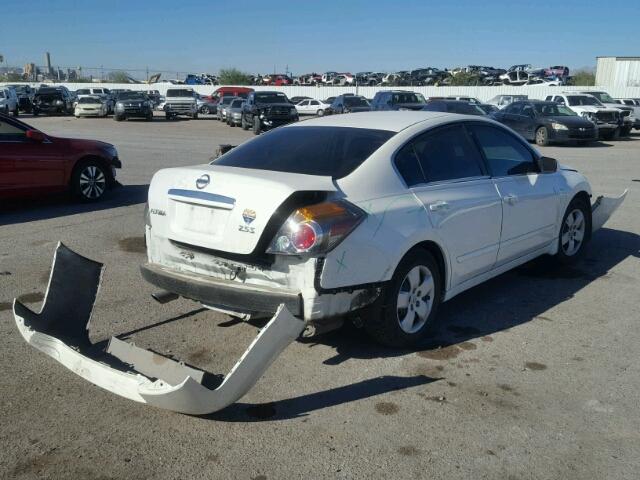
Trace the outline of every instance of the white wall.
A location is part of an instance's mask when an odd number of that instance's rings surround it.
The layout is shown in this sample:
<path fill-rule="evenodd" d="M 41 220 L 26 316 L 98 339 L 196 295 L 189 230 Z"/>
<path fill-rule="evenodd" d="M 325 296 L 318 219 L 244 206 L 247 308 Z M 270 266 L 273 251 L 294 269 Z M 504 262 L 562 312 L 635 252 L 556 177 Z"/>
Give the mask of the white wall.
<path fill-rule="evenodd" d="M 382 90 L 397 89 L 414 91 L 422 93 L 425 97 L 454 95 L 475 97 L 482 101 L 486 101 L 499 94 L 525 94 L 534 99 L 543 99 L 548 95 L 563 91 L 598 90 L 606 90 L 613 98 L 640 98 L 640 86 L 632 87 L 621 86 L 607 87 L 542 87 L 538 86 L 518 87 L 511 86 L 467 87 L 341 87 L 334 86 L 316 87 L 287 86 L 283 87 L 258 87 L 251 87 L 257 90 L 280 90 L 290 97 L 297 96 L 307 96 L 318 99 L 324 99 L 344 93 L 357 93 L 371 99 L 377 91 Z M 210 94 L 220 86 L 189 86 L 181 85 L 175 86 L 164 83 L 148 85 L 144 84 L 82 83 L 60 83 L 71 90 L 76 90 L 80 88 L 101 87 L 112 89 L 151 90 L 157 90 L 164 94 L 168 88 L 192 88 L 200 94 Z M 31 83 L 31 85 L 38 87 L 39 83 Z M 52 86 L 58 84 L 47 84 Z"/>

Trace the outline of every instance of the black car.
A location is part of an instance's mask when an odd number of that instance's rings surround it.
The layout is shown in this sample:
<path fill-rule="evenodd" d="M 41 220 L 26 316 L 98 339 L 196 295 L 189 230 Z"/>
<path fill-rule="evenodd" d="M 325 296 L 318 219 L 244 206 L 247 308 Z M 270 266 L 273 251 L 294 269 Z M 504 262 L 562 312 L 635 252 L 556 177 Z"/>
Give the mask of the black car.
<path fill-rule="evenodd" d="M 409 91 L 397 90 L 389 90 L 387 91 L 378 91 L 372 100 L 371 105 L 371 111 L 397 110 L 421 110 L 427 102 L 421 94 Z"/>
<path fill-rule="evenodd" d="M 597 140 L 597 127 L 590 121 L 578 115 L 566 106 L 554 102 L 529 100 L 512 103 L 503 109 L 490 115 L 496 120 L 508 126 L 528 140 L 534 141 L 541 146 L 547 145 L 551 142 L 574 142 L 585 143 Z"/>
<path fill-rule="evenodd" d="M 127 91 L 123 91 L 118 93 L 115 100 L 114 117 L 113 117 L 115 121 L 122 121 L 131 118 L 143 118 L 149 121 L 153 121 L 153 102 L 144 92 Z"/>
<path fill-rule="evenodd" d="M 486 115 L 489 115 L 500 110 L 497 106 L 490 104 L 475 104 L 475 107 L 476 106 L 482 110 Z"/>
<path fill-rule="evenodd" d="M 466 101 L 456 100 L 437 99 L 428 101 L 426 105 L 421 109 L 425 111 L 433 111 L 453 113 L 469 115 L 475 115 L 482 116 L 487 114 L 475 104 Z"/>
<path fill-rule="evenodd" d="M 33 115 L 46 114 L 56 114 L 69 115 L 74 113 L 73 97 L 65 87 L 42 87 L 35 94 L 33 105 Z"/>
<path fill-rule="evenodd" d="M 330 106 L 325 110 L 325 114 L 334 114 L 351 113 L 369 111 L 371 110 L 371 106 L 366 98 L 361 96 L 350 94 L 344 94 L 336 97 Z"/>
<path fill-rule="evenodd" d="M 298 112 L 284 93 L 276 91 L 257 91 L 249 94 L 242 108 L 241 125 L 244 130 L 251 128 L 257 136 L 261 131 L 270 129 L 287 124 L 298 121 Z"/>

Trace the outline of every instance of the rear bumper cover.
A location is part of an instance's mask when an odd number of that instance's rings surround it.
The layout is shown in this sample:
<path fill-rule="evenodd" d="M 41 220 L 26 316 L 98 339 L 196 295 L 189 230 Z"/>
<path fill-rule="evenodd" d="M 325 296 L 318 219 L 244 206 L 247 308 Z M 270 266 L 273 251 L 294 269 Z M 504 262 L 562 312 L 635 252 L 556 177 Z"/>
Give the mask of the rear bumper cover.
<path fill-rule="evenodd" d="M 207 388 L 207 373 L 113 337 L 104 351 L 99 344 L 92 344 L 88 334 L 89 322 L 100 284 L 103 268 L 102 264 L 88 259 L 59 244 L 54 257 L 53 267 L 43 308 L 38 315 L 14 299 L 13 309 L 16 325 L 24 339 L 31 345 L 54 359 L 73 372 L 94 384 L 128 399 L 183 413 L 197 415 L 211 413 L 224 408 L 242 397 L 256 382 L 282 351 L 301 334 L 305 326 L 304 322 L 290 314 L 285 306 L 280 306 L 274 316 L 260 332 L 229 373 L 215 389 Z"/>
<path fill-rule="evenodd" d="M 282 304 L 295 316 L 303 317 L 303 305 L 302 296 L 298 293 L 287 293 L 280 289 L 273 289 L 252 285 L 248 286 L 235 282 L 216 279 L 212 277 L 192 273 L 186 274 L 150 263 L 141 266 L 141 273 L 144 279 L 159 288 L 199 302 L 208 305 L 245 313 L 260 312 L 275 313 Z"/>
<path fill-rule="evenodd" d="M 596 231 L 604 225 L 623 202 L 629 190 L 625 190 L 619 197 L 608 197 L 600 196 L 596 198 L 596 200 L 592 206 L 592 232 Z"/>

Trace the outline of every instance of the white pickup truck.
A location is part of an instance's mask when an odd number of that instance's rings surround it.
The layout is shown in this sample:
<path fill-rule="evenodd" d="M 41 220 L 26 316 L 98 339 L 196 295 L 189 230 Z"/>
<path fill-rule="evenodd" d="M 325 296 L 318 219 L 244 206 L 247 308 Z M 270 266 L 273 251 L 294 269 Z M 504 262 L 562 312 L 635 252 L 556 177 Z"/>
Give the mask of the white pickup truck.
<path fill-rule="evenodd" d="M 546 97 L 545 101 L 552 101 L 566 106 L 579 115 L 590 120 L 597 126 L 599 137 L 608 140 L 616 139 L 620 135 L 623 125 L 621 110 L 617 108 L 612 108 L 606 107 L 596 98 L 590 94 L 578 93 L 562 93 L 555 95 L 550 95 Z"/>
<path fill-rule="evenodd" d="M 198 119 L 198 114 L 197 99 L 194 90 L 185 88 L 172 88 L 167 90 L 165 97 L 164 109 L 167 121 L 179 116 L 186 116 L 194 119 Z"/>
<path fill-rule="evenodd" d="M 612 108 L 620 110 L 623 122 L 621 128 L 620 135 L 627 137 L 633 128 L 636 121 L 635 113 L 633 108 L 628 106 L 622 105 L 614 100 L 610 95 L 602 91 L 585 91 L 580 93 L 591 95 L 598 99 L 605 107 Z"/>

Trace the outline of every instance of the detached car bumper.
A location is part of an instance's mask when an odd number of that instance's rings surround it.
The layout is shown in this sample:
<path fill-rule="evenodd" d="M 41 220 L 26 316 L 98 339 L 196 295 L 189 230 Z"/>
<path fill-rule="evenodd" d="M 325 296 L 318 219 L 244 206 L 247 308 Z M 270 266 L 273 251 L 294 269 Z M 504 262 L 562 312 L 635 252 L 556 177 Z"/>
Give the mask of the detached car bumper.
<path fill-rule="evenodd" d="M 38 315 L 14 299 L 13 308 L 16 325 L 24 339 L 31 345 L 54 359 L 78 375 L 100 387 L 131 400 L 183 413 L 197 415 L 211 413 L 224 408 L 239 399 L 251 388 L 283 350 L 302 333 L 305 323 L 290 314 L 284 305 L 280 306 L 273 317 L 261 331 L 221 383 L 212 389 L 212 375 L 150 351 L 142 349 L 115 337 L 111 338 L 106 349 L 90 341 L 88 331 L 90 319 L 102 276 L 103 264 L 85 258 L 59 243 L 55 254 L 52 271 L 43 308 Z"/>

